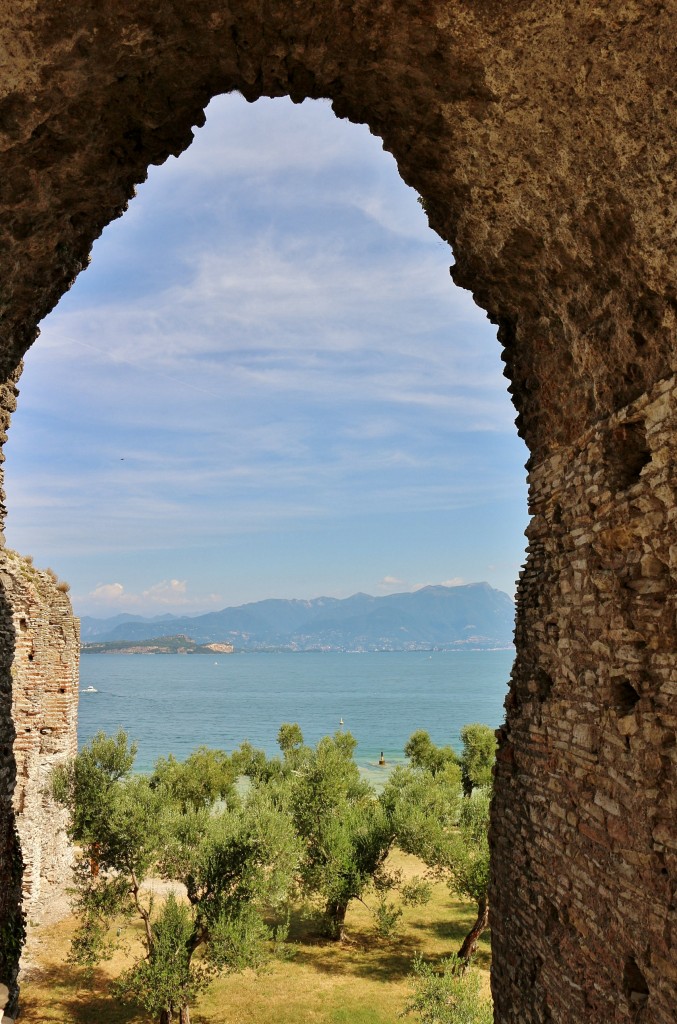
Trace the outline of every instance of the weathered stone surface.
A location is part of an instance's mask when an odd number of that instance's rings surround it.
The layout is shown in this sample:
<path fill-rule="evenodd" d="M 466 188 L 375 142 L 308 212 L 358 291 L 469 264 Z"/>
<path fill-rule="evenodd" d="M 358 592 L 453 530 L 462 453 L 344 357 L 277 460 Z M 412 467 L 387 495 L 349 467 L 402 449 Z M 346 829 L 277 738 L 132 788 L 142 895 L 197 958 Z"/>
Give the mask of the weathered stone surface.
<path fill-rule="evenodd" d="M 211 95 L 236 88 L 247 96 L 329 97 L 338 115 L 367 123 L 397 159 L 401 175 L 422 194 L 432 226 L 456 248 L 454 275 L 498 323 L 520 429 L 532 452 L 530 548 L 519 591 L 516 663 L 501 751 L 493 820 L 496 1020 L 518 1024 L 632 1021 L 672 1024 L 677 997 L 675 962 L 675 638 L 676 522 L 674 468 L 676 257 L 674 40 L 677 36 L 677 8 L 657 0 L 557 0 L 321 0 L 198 0 L 180 5 L 161 0 L 40 5 L 33 0 L 0 0 L 0 258 L 2 262 L 0 368 L 6 378 L 35 337 L 36 325 L 86 263 L 92 241 L 110 219 L 121 214 L 147 167 L 185 149 Z M 7 603 L 0 616 L 3 647 L 0 695 L 0 869 L 14 863 L 10 800 L 13 783 L 8 670 L 15 642 Z M 11 913 L 17 887 L 0 888 L 0 923 Z M 4 410 L 14 401 L 11 384 L 0 396 Z M 0 982 L 12 967 L 0 952 Z"/>
<path fill-rule="evenodd" d="M 23 914 L 21 904 L 21 891 L 23 863 L 16 828 L 13 804 L 16 770 L 13 749 L 15 733 L 12 715 L 12 692 L 11 665 L 13 660 L 15 639 L 12 608 L 0 572 L 0 984 L 10 989 L 9 1007 L 15 1005 L 16 991 L 15 984 L 18 967 L 18 958 L 23 932 Z M 11 412 L 15 409 L 17 391 L 12 378 L 0 386 L 0 444 L 5 444 Z M 3 493 L 0 488 L 0 514 L 4 517 Z"/>
<path fill-rule="evenodd" d="M 55 804 L 50 795 L 51 775 L 55 767 L 77 753 L 77 726 L 79 647 L 79 622 L 73 615 L 67 591 L 51 572 L 37 570 L 30 560 L 5 549 L 0 569 L 5 591 L 12 605 L 15 637 L 15 652 L 12 666 L 13 704 L 12 712 L 15 725 L 14 756 L 16 764 L 16 785 L 13 802 L 24 864 L 22 892 L 24 909 L 29 920 L 39 919 L 42 902 L 49 897 L 51 888 L 62 885 L 68 877 L 72 853 L 65 833 L 67 813 Z"/>
<path fill-rule="evenodd" d="M 674 567 L 670 570 L 671 518 L 677 498 L 677 379 L 672 378 L 583 434 L 569 449 L 537 464 L 530 473 L 529 559 L 520 586 L 517 635 L 518 649 L 502 745 L 514 752 L 510 761 L 500 756 L 492 838 L 495 871 L 493 883 L 495 982 L 504 1021 L 669 1021 L 675 1014 L 677 974 L 677 734 Z M 643 457 L 629 458 L 628 439 L 630 427 Z M 525 898 L 513 896 L 520 875 L 528 878 Z M 530 991 L 528 1012 L 523 1008 L 525 985 Z M 671 457 L 654 459 L 667 448 Z"/>

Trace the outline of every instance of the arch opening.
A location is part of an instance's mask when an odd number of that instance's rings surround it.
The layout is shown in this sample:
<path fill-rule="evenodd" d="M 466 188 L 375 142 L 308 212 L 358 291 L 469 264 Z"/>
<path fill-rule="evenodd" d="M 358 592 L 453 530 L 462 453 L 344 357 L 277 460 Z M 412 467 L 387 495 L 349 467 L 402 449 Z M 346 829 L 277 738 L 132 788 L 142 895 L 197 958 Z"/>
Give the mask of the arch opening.
<path fill-rule="evenodd" d="M 394 15 L 390 4 L 331 3 L 318 9 L 277 4 L 216 9 L 206 0 L 185 10 L 130 2 L 123 13 L 70 7 L 68 17 L 8 3 L 3 40 L 14 61 L 3 76 L 2 122 L 8 138 L 0 157 L 4 195 L 2 433 L 7 431 L 18 361 L 35 337 L 35 327 L 85 262 L 94 236 L 123 208 L 147 166 L 185 148 L 210 96 L 239 87 L 249 100 L 261 96 L 331 97 L 338 115 L 368 123 L 396 156 L 403 177 L 424 197 L 433 225 L 457 252 L 456 281 L 468 285 L 498 325 L 522 432 L 530 447 L 530 549 L 518 596 L 517 650 L 512 702 L 503 736 L 494 816 L 495 994 L 499 1021 L 633 1018 L 617 997 L 629 950 L 652 948 L 651 963 L 640 962 L 657 1024 L 669 1024 L 676 999 L 667 918 L 674 878 L 674 748 L 669 744 L 674 646 L 672 544 L 675 498 L 670 455 L 674 435 L 675 209 L 664 201 L 674 187 L 674 10 L 661 4 L 638 12 L 609 2 L 603 21 L 573 0 L 541 12 L 526 4 L 436 4 Z M 651 457 L 630 487 L 608 487 L 603 463 L 613 434 L 624 423 L 643 421 Z M 10 796 L 12 783 L 9 662 L 13 646 L 9 606 L 3 606 L 6 642 L 1 735 L 7 786 L 2 792 L 0 853 L 5 873 L 14 879 Z M 607 706 L 614 679 L 651 678 L 653 699 L 627 717 L 628 735 L 617 738 L 617 714 Z M 536 663 L 554 679 L 547 702 L 527 696 Z M 599 539 L 626 558 L 621 582 L 598 558 Z M 550 903 L 557 908 L 556 926 L 546 929 L 533 909 Z M 10 883 L 0 915 L 15 914 L 16 883 Z M 549 514 L 560 507 L 562 528 L 551 534 Z M 513 875 L 522 876 L 524 898 L 512 894 Z M 643 883 L 629 894 L 626 879 L 640 876 Z M 551 880 L 571 883 L 563 894 Z"/>
<path fill-rule="evenodd" d="M 17 460 L 8 475 L 10 545 L 34 550 L 38 564 L 52 558 L 60 537 L 66 553 L 55 562 L 58 573 L 71 579 L 80 602 L 92 591 L 89 614 L 191 612 L 238 602 L 238 593 L 215 595 L 203 609 L 187 602 L 213 592 L 218 582 L 215 549 L 225 539 L 208 533 L 208 516 L 230 499 L 220 490 L 194 516 L 209 540 L 193 551 L 185 537 L 193 510 L 175 523 L 169 539 L 157 540 L 165 524 L 143 520 L 131 543 L 122 517 L 125 502 L 138 517 L 142 494 L 152 510 L 170 504 L 188 467 L 187 499 L 192 499 L 195 478 L 243 476 L 250 461 L 248 442 L 275 423 L 274 465 L 281 461 L 280 445 L 288 446 L 287 419 L 300 420 L 303 390 L 316 389 L 305 435 L 294 435 L 290 460 L 296 489 L 304 476 L 317 475 L 331 448 L 320 450 L 312 464 L 301 458 L 310 435 L 351 441 L 340 467 L 351 467 L 331 487 L 334 516 L 327 529 L 336 532 L 337 494 L 349 490 L 351 506 L 374 502 L 364 487 L 380 464 L 392 474 L 389 492 L 368 513 L 382 525 L 397 478 L 406 496 L 419 481 L 414 506 L 396 500 L 407 519 L 378 550 L 372 578 L 350 578 L 347 594 L 367 588 L 381 595 L 424 584 L 476 582 L 448 536 L 450 520 L 468 559 L 481 549 L 484 563 L 499 562 L 505 579 L 491 578 L 492 585 L 508 588 L 520 562 L 519 526 L 506 522 L 519 516 L 519 478 L 524 458 L 514 432 L 510 407 L 499 408 L 501 377 L 494 332 L 466 298 L 454 298 L 445 247 L 432 240 L 414 195 L 407 195 L 365 132 L 344 155 L 327 132 L 328 110 L 310 115 L 307 134 L 289 146 L 289 135 L 301 134 L 302 112 L 287 109 L 286 118 L 265 104 L 259 127 L 251 126 L 253 111 L 231 97 L 231 105 L 210 115 L 225 124 L 208 151 L 197 149 L 182 179 L 179 167 L 139 211 L 134 204 L 104 248 L 102 282 L 86 283 L 99 266 L 95 249 L 92 267 L 79 281 L 29 357 L 8 451 Z M 118 583 L 126 565 L 141 562 L 143 545 L 176 552 L 183 539 L 186 562 L 206 556 L 216 577 L 187 589 Z M 318 134 L 324 150 L 324 207 L 312 195 L 314 165 L 299 184 L 300 163 Z M 361 541 L 359 519 L 349 507 L 350 525 L 338 530 L 359 552 L 360 572 L 375 531 L 369 524 Z M 147 241 L 150 230 L 159 232 L 158 249 L 170 248 L 157 223 L 168 224 L 178 257 L 163 269 Z M 180 465 L 156 492 L 137 490 L 164 458 Z M 52 510 L 47 534 L 43 513 L 22 539 L 13 527 L 55 498 L 63 507 Z M 275 117 L 281 121 L 279 146 L 242 152 L 248 132 L 270 139 Z M 312 580 L 310 595 L 284 579 L 276 596 L 305 598 L 337 589 Z M 266 381 L 266 364 L 310 374 L 303 382 Z M 311 249 L 299 220 L 303 206 L 323 228 Z M 223 254 L 225 230 L 249 203 L 254 208 Z M 277 229 L 259 196 L 273 190 L 284 229 Z M 340 250 L 333 271 L 339 290 L 326 292 L 332 263 L 320 260 L 325 249 Z M 16 473 L 22 453 L 41 492 L 36 494 Z M 431 563 L 411 572 L 420 555 L 415 534 L 424 534 Z M 275 504 L 273 538 L 279 547 L 278 513 L 289 536 L 282 496 Z M 302 514 L 299 531 L 304 543 L 321 527 Z M 284 165 L 271 185 L 260 164 L 277 159 Z M 244 200 L 235 180 L 249 175 L 256 200 Z M 265 423 L 248 423 L 246 408 L 254 402 L 265 411 Z M 230 524 L 237 546 L 246 546 L 252 529 Z M 194 243 L 209 221 L 213 236 L 199 253 Z M 467 512 L 473 480 L 480 483 L 479 508 Z M 406 546 L 409 572 L 389 561 Z M 206 189 L 205 175 L 226 180 L 228 188 Z M 112 549 L 97 562 L 94 536 Z M 268 586 L 272 571 L 268 558 L 257 585 Z M 255 369 L 263 380 L 257 391 L 245 386 Z M 327 412 L 333 400 L 345 413 L 339 422 Z M 75 449 L 81 491 L 75 492 L 72 462 Z M 225 292 L 211 307 L 208 300 L 216 282 Z M 233 146 L 232 166 L 224 166 L 222 146 Z M 299 200 L 285 195 L 291 170 Z M 287 315 L 290 301 L 301 304 L 291 327 Z M 369 152 L 351 178 L 347 164 Z M 420 725 L 439 729 L 438 723 L 410 722 L 406 735 Z M 221 346 L 229 357 L 220 368 L 215 351 Z M 181 574 L 165 562 L 163 580 Z M 161 602 L 156 608 L 139 604 L 143 595 Z M 314 365 L 319 355 L 328 361 L 323 376 Z M 189 443 L 177 452 L 176 440 L 185 430 Z M 280 256 L 290 252 L 303 258 L 285 265 Z M 262 529 L 252 539 L 257 549 L 266 543 Z M 227 547 L 225 563 L 233 576 L 232 548 Z M 275 406 L 276 393 L 284 388 L 290 397 Z M 407 432 L 415 427 L 411 453 L 406 450 Z M 511 525 L 515 551 L 505 555 Z M 467 515 L 480 524 L 473 540 Z M 185 735 L 186 752 L 201 739 Z M 50 468 L 41 472 L 30 449 Z M 74 536 L 85 552 L 68 550 Z M 491 725 L 500 723 L 500 696 Z M 203 432 L 194 421 L 202 415 L 208 421 Z M 430 463 L 423 479 L 416 462 Z M 82 563 L 92 575 L 82 586 Z M 246 551 L 238 575 L 247 576 Z M 252 341 L 252 319 L 262 323 Z M 232 447 L 226 452 L 218 446 L 222 436 Z M 334 547 L 326 530 L 319 542 Z M 272 596 L 261 590 L 244 598 Z M 177 336 L 190 335 L 182 350 Z M 319 324 L 329 337 L 317 339 Z M 188 465 L 197 448 L 197 467 Z M 514 477 L 505 469 L 511 456 Z"/>

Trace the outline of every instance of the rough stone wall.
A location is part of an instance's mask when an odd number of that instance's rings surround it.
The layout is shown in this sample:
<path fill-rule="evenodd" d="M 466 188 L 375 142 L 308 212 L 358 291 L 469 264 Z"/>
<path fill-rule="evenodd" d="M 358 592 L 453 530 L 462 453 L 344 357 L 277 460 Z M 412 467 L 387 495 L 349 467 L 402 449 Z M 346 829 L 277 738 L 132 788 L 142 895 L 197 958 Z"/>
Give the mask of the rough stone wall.
<path fill-rule="evenodd" d="M 518 649 L 501 748 L 493 833 L 494 872 L 493 897 L 494 988 L 500 1021 L 669 1022 L 677 1011 L 677 659 L 675 645 L 677 547 L 674 529 L 677 501 L 677 379 L 671 378 L 532 469 L 530 480 L 529 556 L 519 595 Z"/>
<path fill-rule="evenodd" d="M 13 801 L 16 773 L 13 745 L 15 733 L 12 711 L 12 692 L 11 665 L 13 660 L 15 639 L 12 607 L 6 589 L 6 579 L 0 571 L 0 1010 L 6 1006 L 10 1012 L 14 1007 L 16 998 L 15 982 L 18 969 L 18 960 L 24 928 L 21 901 L 22 871 L 23 866 L 15 820 Z M 5 443 L 11 414 L 15 410 L 17 392 L 14 379 L 0 385 L 0 443 Z M 0 512 L 4 520 L 4 495 L 0 485 Z M 0 453 L 0 465 L 5 457 Z"/>
<path fill-rule="evenodd" d="M 79 650 L 79 622 L 73 615 L 67 592 L 52 573 L 37 570 L 30 560 L 5 549 L 1 572 L 6 593 L 12 606 L 15 641 L 15 652 L 11 671 L 13 687 L 12 713 L 15 725 L 14 755 L 16 764 L 16 787 L 14 791 L 14 806 L 24 865 L 22 892 L 24 910 L 29 920 L 39 918 L 41 904 L 54 886 L 61 886 L 68 878 L 71 851 L 65 835 L 67 815 L 50 797 L 50 778 L 54 767 L 77 753 L 77 725 Z"/>
<path fill-rule="evenodd" d="M 0 0 L 0 376 L 13 374 L 44 316 L 87 262 L 92 242 L 108 221 L 122 213 L 148 166 L 185 149 L 211 95 L 237 88 L 246 96 L 328 97 L 338 115 L 367 123 L 395 156 L 403 178 L 421 193 L 434 230 L 455 246 L 454 280 L 469 288 L 497 325 L 521 432 L 530 447 L 533 522 L 528 566 L 520 585 L 517 632 L 518 651 L 494 808 L 495 990 L 498 1022 L 604 1023 L 636 1017 L 648 1024 L 675 1024 L 675 823 L 666 794 L 673 776 L 667 679 L 677 642 L 671 552 L 677 545 L 675 504 L 666 457 L 674 427 L 666 410 L 654 414 L 658 388 L 676 372 L 677 256 L 675 59 L 677 7 L 657 0 L 365 0 L 108 0 L 41 5 L 35 0 Z M 0 755 L 7 782 L 0 795 L 0 855 L 9 871 L 13 844 L 7 794 L 13 785 L 7 709 L 13 636 L 6 605 L 0 615 L 6 649 L 0 667 Z M 0 891 L 0 926 L 13 909 L 13 886 Z M 12 967 L 0 950 L 0 983 Z"/>

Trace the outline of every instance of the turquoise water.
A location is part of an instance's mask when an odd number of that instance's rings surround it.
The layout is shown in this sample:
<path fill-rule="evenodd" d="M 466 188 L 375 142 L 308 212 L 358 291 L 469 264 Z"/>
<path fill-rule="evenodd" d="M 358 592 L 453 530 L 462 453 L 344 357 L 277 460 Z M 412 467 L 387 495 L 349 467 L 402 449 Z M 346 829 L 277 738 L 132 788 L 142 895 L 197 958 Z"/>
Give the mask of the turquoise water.
<path fill-rule="evenodd" d="M 278 753 L 275 740 L 280 723 L 298 721 L 309 744 L 339 728 L 340 718 L 358 741 L 356 758 L 364 773 L 376 781 L 385 774 L 376 764 L 381 750 L 390 766 L 403 760 L 403 745 L 415 728 L 427 729 L 435 742 L 459 746 L 459 732 L 464 723 L 480 721 L 496 728 L 503 721 L 503 705 L 514 651 L 499 651 L 375 653 L 259 653 L 209 656 L 145 655 L 83 655 L 81 661 L 81 689 L 92 684 L 99 692 L 80 695 L 79 740 L 82 745 L 100 728 L 110 733 L 121 727 L 139 743 L 137 769 L 148 771 L 157 757 L 171 752 L 180 760 L 201 744 L 230 751 L 246 738 L 269 753 Z"/>

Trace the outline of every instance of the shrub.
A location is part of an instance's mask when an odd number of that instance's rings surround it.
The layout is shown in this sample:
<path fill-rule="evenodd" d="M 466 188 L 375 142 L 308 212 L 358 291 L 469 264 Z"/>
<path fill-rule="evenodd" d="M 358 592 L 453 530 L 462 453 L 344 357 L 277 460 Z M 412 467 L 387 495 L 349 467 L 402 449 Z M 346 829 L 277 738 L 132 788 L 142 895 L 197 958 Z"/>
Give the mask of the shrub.
<path fill-rule="evenodd" d="M 491 1001 L 481 994 L 481 976 L 475 968 L 466 966 L 465 962 L 452 955 L 437 966 L 427 963 L 420 957 L 414 958 L 412 979 L 414 991 L 401 1016 L 415 1015 L 420 1024 L 493 1024 L 493 1010 Z"/>

